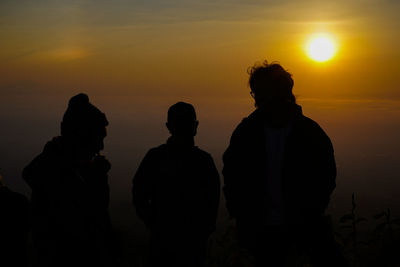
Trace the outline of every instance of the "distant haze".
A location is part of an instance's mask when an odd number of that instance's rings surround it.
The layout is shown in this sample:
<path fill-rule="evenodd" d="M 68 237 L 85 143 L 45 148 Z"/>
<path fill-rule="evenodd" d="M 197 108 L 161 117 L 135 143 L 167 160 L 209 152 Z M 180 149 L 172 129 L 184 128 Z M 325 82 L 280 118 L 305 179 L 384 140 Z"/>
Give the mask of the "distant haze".
<path fill-rule="evenodd" d="M 60 122 L 70 97 L 80 92 L 87 92 L 93 104 L 105 112 L 110 122 L 104 153 L 113 165 L 110 175 L 111 193 L 111 212 L 115 223 L 120 229 L 136 222 L 130 196 L 131 180 L 140 161 L 148 149 L 165 142 L 169 135 L 164 125 L 168 107 L 178 101 L 186 101 L 195 105 L 200 123 L 196 142 L 199 147 L 211 153 L 220 171 L 222 167 L 222 155 L 228 144 L 231 133 L 238 123 L 254 109 L 247 84 L 247 67 L 263 60 L 278 61 L 294 75 L 294 92 L 306 115 L 317 121 L 327 132 L 334 144 L 338 168 L 337 186 L 329 211 L 336 215 L 350 209 L 351 192 L 355 192 L 360 212 L 367 216 L 392 206 L 396 217 L 400 215 L 400 145 L 400 89 L 398 81 L 400 74 L 400 2 L 387 0 L 327 1 L 270 0 L 262 4 L 257 1 L 180 1 L 127 1 L 123 0 L 109 1 L 9 1 L 0 1 L 0 107 L 0 166 L 6 185 L 29 196 L 30 190 L 21 178 L 22 168 L 41 152 L 45 143 L 58 134 Z M 325 63 L 317 63 L 309 60 L 303 48 L 309 35 L 320 31 L 329 32 L 338 39 L 338 53 L 332 60 Z M 221 221 L 226 211 L 221 209 Z"/>

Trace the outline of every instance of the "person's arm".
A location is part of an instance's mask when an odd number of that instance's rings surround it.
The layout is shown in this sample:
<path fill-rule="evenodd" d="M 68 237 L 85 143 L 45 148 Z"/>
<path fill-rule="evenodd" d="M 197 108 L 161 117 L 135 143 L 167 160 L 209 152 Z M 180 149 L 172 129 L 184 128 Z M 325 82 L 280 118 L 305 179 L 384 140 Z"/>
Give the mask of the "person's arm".
<path fill-rule="evenodd" d="M 133 179 L 132 195 L 133 197 L 133 204 L 136 209 L 137 216 L 146 224 L 146 226 L 150 227 L 151 211 L 152 185 L 154 165 L 153 153 L 151 149 L 146 155 L 142 161 Z"/>
<path fill-rule="evenodd" d="M 333 146 L 328 136 L 324 132 L 321 143 L 325 144 L 321 147 L 324 147 L 322 151 L 320 151 L 321 155 L 320 162 L 322 176 L 323 180 L 321 182 L 321 209 L 325 210 L 329 203 L 331 195 L 336 186 L 336 178 L 337 172 Z"/>
<path fill-rule="evenodd" d="M 242 175 L 242 170 L 244 153 L 243 146 L 243 121 L 235 130 L 232 135 L 229 145 L 223 156 L 223 168 L 222 173 L 224 177 L 224 185 L 223 190 L 226 202 L 226 206 L 228 210 L 229 214 L 232 218 L 236 218 L 238 214 L 239 210 L 240 200 L 240 187 L 241 189 L 240 179 Z"/>
<path fill-rule="evenodd" d="M 207 206 L 209 209 L 209 219 L 208 226 L 209 224 L 208 230 L 210 235 L 214 230 L 215 232 L 217 218 L 218 216 L 219 203 L 220 199 L 220 185 L 219 174 L 213 160 L 211 156 L 209 156 L 209 161 L 208 165 L 209 167 L 208 182 L 209 184 L 207 186 L 209 190 L 209 194 L 207 194 Z"/>
<path fill-rule="evenodd" d="M 111 168 L 110 162 L 103 156 L 97 154 L 92 162 L 92 174 L 91 172 L 93 184 L 91 185 L 94 192 L 93 191 L 97 204 L 97 206 L 103 210 L 107 210 L 109 206 L 110 194 L 110 190 L 108 180 L 108 173 Z"/>
<path fill-rule="evenodd" d="M 337 173 L 333 146 L 330 139 L 322 129 L 318 126 L 312 138 L 314 143 L 314 161 L 315 159 L 314 182 L 316 187 L 316 191 L 315 189 L 317 199 L 315 201 L 317 204 L 316 208 L 321 214 L 326 209 L 329 203 L 331 195 L 336 186 L 336 175 Z"/>

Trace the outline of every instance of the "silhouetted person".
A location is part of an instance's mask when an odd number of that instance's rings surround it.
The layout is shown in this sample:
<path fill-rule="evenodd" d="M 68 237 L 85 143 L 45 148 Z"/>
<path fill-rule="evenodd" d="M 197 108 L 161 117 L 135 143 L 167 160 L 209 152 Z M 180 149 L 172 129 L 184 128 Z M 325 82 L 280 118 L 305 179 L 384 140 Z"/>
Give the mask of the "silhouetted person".
<path fill-rule="evenodd" d="M 0 176 L 0 266 L 15 267 L 23 267 L 28 266 L 27 247 L 27 242 L 29 226 L 29 204 L 26 197 L 18 193 L 12 191 L 3 185 L 1 174 Z"/>
<path fill-rule="evenodd" d="M 223 156 L 224 193 L 229 214 L 236 220 L 239 242 L 255 255 L 256 266 L 284 266 L 288 250 L 293 247 L 310 255 L 313 266 L 346 266 L 333 241 L 333 237 L 324 219 L 323 215 L 335 187 L 336 169 L 333 147 L 329 138 L 317 123 L 303 115 L 301 107 L 297 104 L 292 92 L 293 82 L 291 75 L 278 64 L 265 63 L 251 68 L 249 82 L 251 93 L 255 100 L 256 110 L 241 122 L 233 132 L 229 146 Z"/>
<path fill-rule="evenodd" d="M 151 149 L 146 155 L 140 165 L 133 180 L 133 201 L 137 214 L 151 231 L 150 266 L 204 266 L 206 257 L 207 240 L 210 234 L 214 231 L 216 222 L 220 192 L 219 176 L 211 156 L 194 145 L 194 136 L 196 135 L 198 123 L 193 105 L 179 102 L 169 108 L 167 127 L 171 135 L 166 144 Z"/>
<path fill-rule="evenodd" d="M 106 128 L 108 122 L 104 114 L 89 102 L 88 95 L 80 94 L 71 98 L 61 124 L 61 136 L 56 137 L 45 145 L 43 152 L 32 161 L 23 171 L 23 177 L 32 189 L 31 203 L 32 207 L 32 230 L 35 266 L 43 267 L 50 266 L 54 267 L 65 266 L 109 266 L 112 262 L 109 249 L 110 227 L 110 221 L 108 211 L 109 197 L 108 174 L 111 164 L 99 153 L 104 147 L 103 140 L 106 136 Z"/>

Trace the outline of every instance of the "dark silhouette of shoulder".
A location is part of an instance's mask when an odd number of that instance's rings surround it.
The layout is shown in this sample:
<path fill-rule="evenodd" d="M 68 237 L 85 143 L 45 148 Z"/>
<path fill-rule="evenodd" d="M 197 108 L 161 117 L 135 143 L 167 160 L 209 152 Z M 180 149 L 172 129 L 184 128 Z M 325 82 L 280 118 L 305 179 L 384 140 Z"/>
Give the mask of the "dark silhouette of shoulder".
<path fill-rule="evenodd" d="M 30 162 L 23 170 L 23 178 L 32 189 L 31 200 L 32 240 L 34 248 L 32 257 L 34 266 L 79 266 L 83 265 L 88 266 L 89 262 L 94 265 L 103 266 L 112 262 L 110 244 L 111 224 L 108 212 L 109 195 L 108 172 L 111 166 L 105 157 L 100 155 L 100 151 L 104 149 L 104 139 L 107 135 L 106 128 L 108 124 L 105 114 L 89 102 L 88 96 L 84 94 L 78 94 L 70 99 L 61 123 L 61 134 L 45 144 L 43 151 Z"/>
<path fill-rule="evenodd" d="M 304 217 L 307 212 L 319 214 L 325 209 L 329 202 L 329 197 L 335 186 L 336 168 L 332 143 L 319 124 L 302 114 L 300 106 L 296 105 L 292 114 L 287 121 L 291 128 L 287 139 L 284 177 L 287 193 L 287 204 L 293 216 L 299 218 Z M 259 190 L 263 185 L 265 153 L 264 127 L 269 115 L 258 108 L 240 123 L 233 132 L 229 146 L 223 155 L 224 165 L 223 172 L 225 183 L 224 190 L 228 209 L 232 217 L 249 217 L 260 214 L 263 192 Z M 304 206 L 299 207 L 300 203 Z"/>
<path fill-rule="evenodd" d="M 26 166 L 23 171 L 22 175 L 24 179 L 28 184 L 32 188 L 39 188 L 51 187 L 54 183 L 53 179 L 57 177 L 49 177 L 49 175 L 52 171 L 56 171 L 61 163 L 66 163 L 62 161 L 61 157 L 63 157 L 62 148 L 63 147 L 61 137 L 57 137 L 46 143 L 42 152 L 38 156 L 33 159 L 31 163 Z"/>
<path fill-rule="evenodd" d="M 184 220 L 183 217 L 192 216 L 198 217 L 197 222 L 199 225 L 207 228 L 206 232 L 210 233 L 214 230 L 217 210 L 217 205 L 219 198 L 219 176 L 212 158 L 210 154 L 194 146 L 187 148 L 177 149 L 170 147 L 167 143 L 151 149 L 150 149 L 142 161 L 135 175 L 133 182 L 133 201 L 137 214 L 145 223 L 149 228 L 158 227 L 177 227 L 182 229 L 191 225 L 178 225 Z M 175 226 L 169 225 L 165 218 L 172 222 Z M 177 165 L 178 160 L 183 164 Z M 198 214 L 195 215 L 189 215 L 194 212 Z"/>
<path fill-rule="evenodd" d="M 0 266 L 27 266 L 28 262 L 27 255 L 27 242 L 29 226 L 29 203 L 26 197 L 18 193 L 12 191 L 6 187 L 0 185 L 0 241 L 0 249 L 1 253 L 0 262 Z"/>

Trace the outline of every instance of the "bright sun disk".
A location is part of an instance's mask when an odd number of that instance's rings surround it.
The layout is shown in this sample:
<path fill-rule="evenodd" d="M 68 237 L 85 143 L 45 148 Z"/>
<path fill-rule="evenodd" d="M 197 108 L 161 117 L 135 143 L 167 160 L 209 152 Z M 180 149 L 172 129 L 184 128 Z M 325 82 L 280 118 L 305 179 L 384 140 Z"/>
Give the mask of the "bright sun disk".
<path fill-rule="evenodd" d="M 328 36 L 324 35 L 320 35 L 312 38 L 309 43 L 307 48 L 307 52 L 310 58 L 314 60 L 319 62 L 323 62 L 332 59 L 335 54 L 336 50 L 334 41 Z"/>

